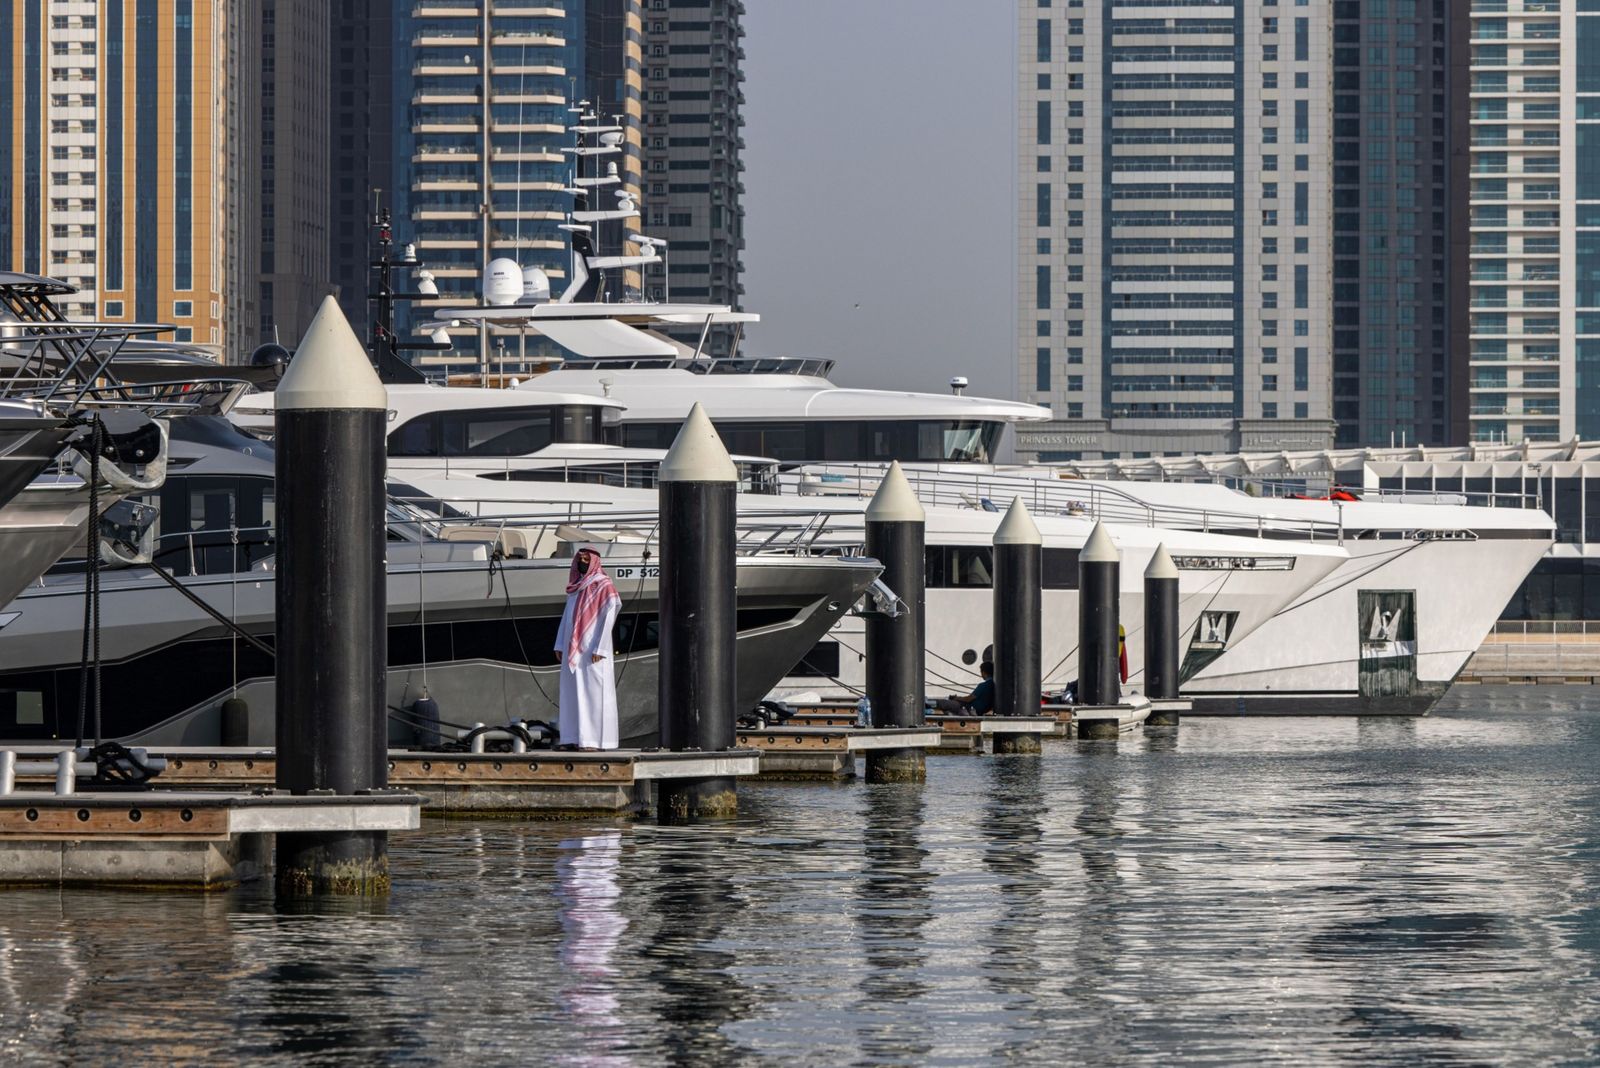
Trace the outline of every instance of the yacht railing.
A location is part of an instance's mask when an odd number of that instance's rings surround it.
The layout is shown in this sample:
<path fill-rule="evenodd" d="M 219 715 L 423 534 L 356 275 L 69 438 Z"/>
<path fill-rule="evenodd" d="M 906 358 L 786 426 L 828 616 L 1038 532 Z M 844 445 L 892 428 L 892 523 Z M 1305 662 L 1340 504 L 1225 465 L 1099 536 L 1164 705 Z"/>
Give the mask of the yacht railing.
<path fill-rule="evenodd" d="M 172 331 L 163 325 L 86 323 L 65 321 L 20 323 L 0 319 L 0 399 L 26 400 L 52 410 L 132 408 L 157 416 L 197 410 L 225 399 L 228 394 L 243 388 L 246 368 L 239 368 L 236 377 L 215 364 L 192 364 L 176 360 L 163 367 L 156 361 L 138 361 L 138 374 L 130 377 L 130 341 Z"/>
<path fill-rule="evenodd" d="M 605 457 L 544 459 L 534 455 L 497 458 L 444 456 L 408 463 L 405 457 L 390 458 L 390 470 L 397 475 L 424 476 L 443 473 L 444 477 L 463 476 L 478 477 L 486 481 L 576 483 L 627 489 L 657 489 L 661 459 L 610 459 Z M 778 494 L 776 464 L 770 461 L 754 463 L 735 460 L 740 493 Z"/>
<path fill-rule="evenodd" d="M 904 472 L 919 500 L 929 506 L 1002 511 L 1018 496 L 1035 515 L 1082 517 L 1118 524 L 1198 530 L 1202 532 L 1339 542 L 1344 539 L 1343 503 L 1334 501 L 1336 519 L 1324 520 L 1273 516 L 1268 514 L 1146 502 L 1118 488 L 1094 482 L 1037 477 L 995 471 L 909 468 Z M 882 466 L 857 464 L 815 464 L 786 473 L 782 481 L 785 490 L 802 495 L 871 497 L 886 471 Z"/>
<path fill-rule="evenodd" d="M 1542 495 L 1538 492 L 1525 492 L 1454 489 L 1387 488 L 1370 486 L 1347 485 L 1325 479 L 1315 480 L 1318 485 L 1310 486 L 1304 481 L 1244 480 L 1226 477 L 1225 483 L 1238 489 L 1237 482 L 1257 488 L 1262 499 L 1320 498 L 1311 495 L 1319 493 L 1344 492 L 1355 496 L 1364 502 L 1422 505 L 1445 505 L 1523 509 L 1542 509 Z"/>
<path fill-rule="evenodd" d="M 507 511 L 508 507 L 527 506 L 526 500 L 483 498 L 452 500 L 423 496 L 390 499 L 424 513 L 427 517 L 391 521 L 392 526 L 427 527 L 427 537 L 446 540 L 478 540 L 474 535 L 491 535 L 504 551 L 515 542 L 527 547 L 530 557 L 554 556 L 561 544 L 606 543 L 647 548 L 658 543 L 660 514 L 654 510 L 620 510 L 596 503 L 580 502 L 538 511 Z M 740 556 L 761 555 L 809 556 L 850 552 L 860 549 L 864 541 L 859 509 L 814 511 L 739 511 L 735 525 L 736 551 Z M 855 517 L 857 526 L 839 521 L 845 517 Z"/>

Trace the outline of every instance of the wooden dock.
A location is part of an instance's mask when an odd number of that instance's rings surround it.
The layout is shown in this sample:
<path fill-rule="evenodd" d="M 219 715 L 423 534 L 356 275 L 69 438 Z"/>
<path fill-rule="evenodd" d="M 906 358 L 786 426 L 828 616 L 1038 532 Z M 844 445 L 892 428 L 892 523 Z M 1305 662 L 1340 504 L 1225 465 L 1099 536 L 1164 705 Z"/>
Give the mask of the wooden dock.
<path fill-rule="evenodd" d="M 1130 695 L 1128 699 L 1116 705 L 1104 706 L 1077 706 L 1074 710 L 1076 736 L 1081 740 L 1113 740 L 1144 725 L 1152 710 L 1152 704 L 1149 699 L 1136 695 Z"/>
<path fill-rule="evenodd" d="M 1066 730 L 1055 715 L 1020 716 L 937 714 L 926 716 L 927 723 L 939 726 L 943 732 L 939 751 L 982 753 L 986 739 L 993 746 L 997 739 L 1013 736 L 1063 737 Z"/>
<path fill-rule="evenodd" d="M 786 725 L 753 729 L 739 729 L 735 738 L 739 747 L 761 750 L 760 772 L 761 778 L 823 780 L 845 779 L 855 776 L 855 754 L 871 750 L 937 747 L 942 737 L 941 729 L 933 726 L 918 728 L 836 728 L 828 726 Z"/>
<path fill-rule="evenodd" d="M 288 796 L 269 791 L 247 794 L 178 790 L 66 794 L 22 789 L 0 798 L 0 885 L 169 887 L 199 889 L 226 888 L 270 871 L 272 835 L 280 833 L 346 831 L 401 831 L 419 828 L 421 798 L 404 790 L 353 796 Z"/>
<path fill-rule="evenodd" d="M 678 753 L 656 750 L 620 750 L 597 752 L 538 750 L 520 753 L 417 752 L 391 749 L 389 756 L 389 786 L 411 790 L 424 796 L 424 809 L 429 815 L 553 819 L 642 813 L 652 809 L 652 783 L 663 779 L 754 775 L 760 768 L 760 753 L 736 750 L 720 753 Z M 167 767 L 150 785 L 163 790 L 242 790 L 274 784 L 276 773 L 276 756 L 270 748 L 174 747 L 150 751 L 150 756 L 165 758 Z M 46 750 L 17 750 L 36 758 Z"/>

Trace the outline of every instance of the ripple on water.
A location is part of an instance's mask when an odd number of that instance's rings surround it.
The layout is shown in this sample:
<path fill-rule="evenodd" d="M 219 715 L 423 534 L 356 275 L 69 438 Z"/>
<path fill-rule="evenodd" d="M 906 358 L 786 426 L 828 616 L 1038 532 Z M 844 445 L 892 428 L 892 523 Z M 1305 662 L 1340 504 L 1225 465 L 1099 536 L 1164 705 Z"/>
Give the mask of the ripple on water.
<path fill-rule="evenodd" d="M 1106 745 L 1048 744 L 1044 758 L 932 758 L 926 787 L 744 785 L 740 820 L 715 828 L 434 821 L 394 844 L 395 893 L 387 903 L 279 910 L 260 890 L 217 896 L 11 892 L 0 898 L 0 1060 L 25 1064 L 126 1057 L 130 1039 L 174 1062 L 235 1058 L 267 1063 L 531 1061 L 583 1064 L 780 1062 L 957 1064 L 997 1058 L 1110 1063 L 1540 1063 L 1591 1060 L 1598 1049 L 1596 963 L 1600 708 L 1517 692 L 1475 690 L 1426 720 L 1188 720 L 1177 734 Z"/>

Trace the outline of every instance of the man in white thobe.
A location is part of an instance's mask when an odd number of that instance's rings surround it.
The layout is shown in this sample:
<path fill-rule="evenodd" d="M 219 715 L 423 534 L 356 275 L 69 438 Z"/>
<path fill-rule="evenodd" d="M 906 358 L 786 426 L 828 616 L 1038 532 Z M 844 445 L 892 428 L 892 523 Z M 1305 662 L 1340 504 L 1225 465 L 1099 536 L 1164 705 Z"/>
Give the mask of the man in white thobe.
<path fill-rule="evenodd" d="M 612 630 L 622 602 L 595 549 L 584 547 L 575 556 L 566 589 L 568 598 L 554 647 L 561 659 L 559 721 L 561 744 L 587 751 L 618 748 L 618 715 L 613 666 Z"/>

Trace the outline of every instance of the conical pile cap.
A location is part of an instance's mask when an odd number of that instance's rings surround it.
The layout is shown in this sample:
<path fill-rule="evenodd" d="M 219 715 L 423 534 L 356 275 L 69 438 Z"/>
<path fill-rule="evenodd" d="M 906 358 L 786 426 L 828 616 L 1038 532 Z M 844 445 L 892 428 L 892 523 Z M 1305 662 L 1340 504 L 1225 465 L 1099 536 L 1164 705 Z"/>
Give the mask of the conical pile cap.
<path fill-rule="evenodd" d="M 1015 544 L 1020 545 L 1042 545 L 1042 538 L 1039 530 L 1020 496 L 1014 498 L 993 537 L 993 545 Z"/>
<path fill-rule="evenodd" d="M 660 466 L 659 477 L 660 482 L 737 482 L 737 472 L 729 454 L 701 404 L 697 402 L 693 406 Z"/>
<path fill-rule="evenodd" d="M 909 483 L 898 461 L 893 461 L 864 513 L 867 522 L 925 522 L 925 512 Z"/>
<path fill-rule="evenodd" d="M 1120 554 L 1101 523 L 1097 521 L 1080 553 L 1079 560 L 1086 563 L 1120 563 Z"/>
<path fill-rule="evenodd" d="M 1179 579 L 1179 573 L 1165 545 L 1161 542 L 1152 556 L 1151 560 L 1144 573 L 1145 579 Z"/>
<path fill-rule="evenodd" d="M 366 352 L 334 298 L 328 295 L 324 300 L 304 335 L 275 391 L 274 405 L 276 410 L 388 409 L 387 391 L 374 370 Z"/>

